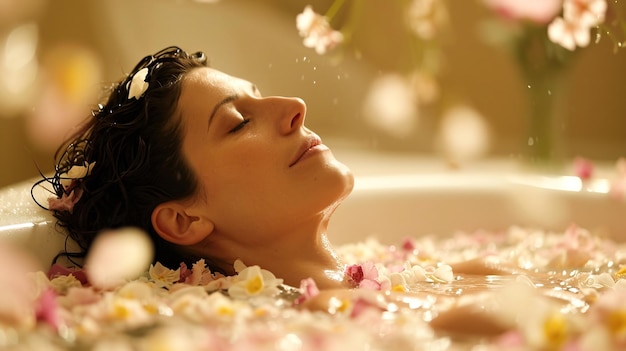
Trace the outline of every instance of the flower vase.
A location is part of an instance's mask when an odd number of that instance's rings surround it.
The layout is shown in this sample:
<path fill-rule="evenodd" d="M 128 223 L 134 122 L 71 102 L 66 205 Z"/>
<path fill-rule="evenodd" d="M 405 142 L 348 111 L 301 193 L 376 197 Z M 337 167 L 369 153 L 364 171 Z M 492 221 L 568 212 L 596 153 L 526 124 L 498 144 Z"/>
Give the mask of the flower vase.
<path fill-rule="evenodd" d="M 558 166 L 563 156 L 563 146 L 562 134 L 565 122 L 565 103 L 568 73 L 568 69 L 570 61 L 569 52 L 565 52 L 548 41 L 545 30 L 540 31 L 530 31 L 520 41 L 517 54 L 518 65 L 522 76 L 525 93 L 526 102 L 527 129 L 523 136 L 524 150 L 524 160 L 529 164 L 535 166 Z"/>

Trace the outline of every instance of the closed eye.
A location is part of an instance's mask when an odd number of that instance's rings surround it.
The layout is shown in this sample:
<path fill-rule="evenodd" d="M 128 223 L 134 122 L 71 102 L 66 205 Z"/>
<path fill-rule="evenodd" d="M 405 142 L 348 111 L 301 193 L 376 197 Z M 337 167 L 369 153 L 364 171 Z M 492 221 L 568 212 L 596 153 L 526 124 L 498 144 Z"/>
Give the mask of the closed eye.
<path fill-rule="evenodd" d="M 228 132 L 231 133 L 235 133 L 240 130 L 247 124 L 250 122 L 250 119 L 244 119 L 244 120 Z"/>

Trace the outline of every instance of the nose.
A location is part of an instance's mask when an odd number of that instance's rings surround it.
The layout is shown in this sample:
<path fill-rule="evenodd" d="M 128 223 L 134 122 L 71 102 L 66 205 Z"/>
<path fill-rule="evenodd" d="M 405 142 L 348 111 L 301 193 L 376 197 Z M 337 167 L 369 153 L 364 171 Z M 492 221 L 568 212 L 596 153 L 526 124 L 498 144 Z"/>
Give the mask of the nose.
<path fill-rule="evenodd" d="M 301 98 L 293 97 L 270 97 L 272 104 L 275 108 L 273 112 L 278 119 L 278 125 L 280 134 L 286 135 L 300 129 L 304 124 L 306 113 L 306 103 Z"/>

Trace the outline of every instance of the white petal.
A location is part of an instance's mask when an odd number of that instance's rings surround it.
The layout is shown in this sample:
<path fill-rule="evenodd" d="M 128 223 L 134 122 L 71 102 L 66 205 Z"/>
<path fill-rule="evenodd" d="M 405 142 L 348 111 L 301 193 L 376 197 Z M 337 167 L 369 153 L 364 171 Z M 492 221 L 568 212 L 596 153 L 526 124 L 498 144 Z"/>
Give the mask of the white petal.
<path fill-rule="evenodd" d="M 151 262 L 153 253 L 152 244 L 146 233 L 137 229 L 126 228 L 118 230 L 100 233 L 96 238 L 86 259 L 85 269 L 91 283 L 95 286 L 106 288 L 113 287 L 129 279 L 135 278 L 145 271 Z"/>
<path fill-rule="evenodd" d="M 551 41 L 555 43 L 560 43 L 561 38 L 562 38 L 566 35 L 565 22 L 563 18 L 557 17 L 549 24 L 548 29 L 548 36 Z"/>
<path fill-rule="evenodd" d="M 574 39 L 576 44 L 580 47 L 585 47 L 589 45 L 590 41 L 590 36 L 589 29 L 584 27 L 580 28 L 578 28 L 574 31 L 573 36 Z"/>

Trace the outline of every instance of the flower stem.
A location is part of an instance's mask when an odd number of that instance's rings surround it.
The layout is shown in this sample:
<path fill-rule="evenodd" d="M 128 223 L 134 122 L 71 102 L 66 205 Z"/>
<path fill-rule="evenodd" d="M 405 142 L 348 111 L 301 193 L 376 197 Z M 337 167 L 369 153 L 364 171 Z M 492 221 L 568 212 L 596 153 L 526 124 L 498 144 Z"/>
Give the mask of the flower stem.
<path fill-rule="evenodd" d="M 338 12 L 343 5 L 345 1 L 346 0 L 335 0 L 331 5 L 324 16 L 327 18 L 328 22 L 331 22 L 334 17 Z"/>

